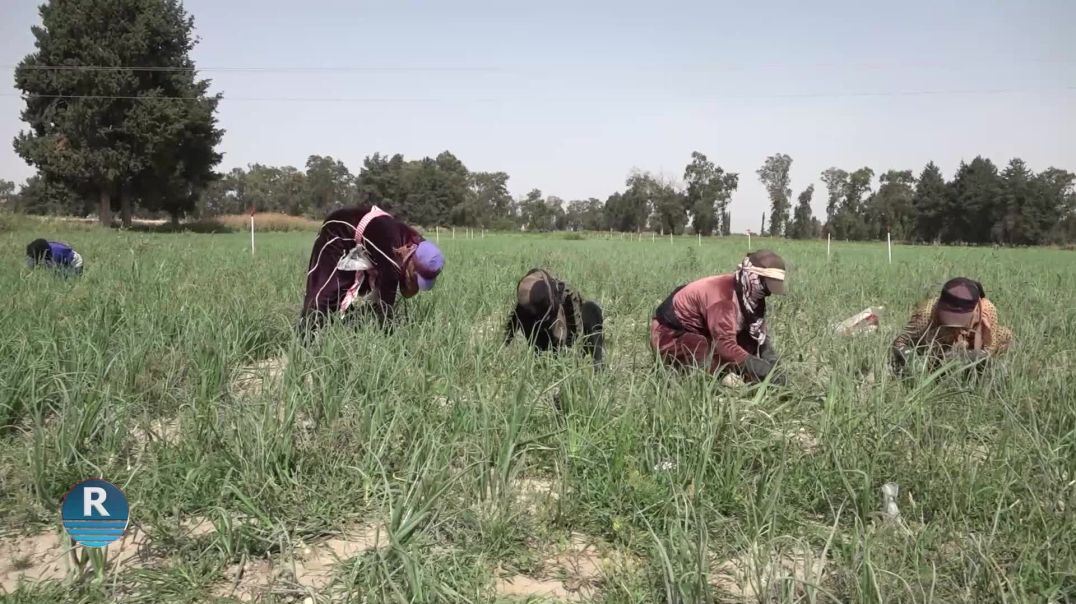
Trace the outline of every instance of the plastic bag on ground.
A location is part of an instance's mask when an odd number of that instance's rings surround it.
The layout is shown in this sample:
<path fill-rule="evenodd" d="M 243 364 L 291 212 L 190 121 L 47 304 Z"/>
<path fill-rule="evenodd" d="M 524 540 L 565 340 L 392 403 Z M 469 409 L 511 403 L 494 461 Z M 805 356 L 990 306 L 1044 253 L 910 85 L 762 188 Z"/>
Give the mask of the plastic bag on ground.
<path fill-rule="evenodd" d="M 846 336 L 872 332 L 878 329 L 884 307 L 870 307 L 854 315 L 835 325 L 834 330 L 837 335 Z"/>

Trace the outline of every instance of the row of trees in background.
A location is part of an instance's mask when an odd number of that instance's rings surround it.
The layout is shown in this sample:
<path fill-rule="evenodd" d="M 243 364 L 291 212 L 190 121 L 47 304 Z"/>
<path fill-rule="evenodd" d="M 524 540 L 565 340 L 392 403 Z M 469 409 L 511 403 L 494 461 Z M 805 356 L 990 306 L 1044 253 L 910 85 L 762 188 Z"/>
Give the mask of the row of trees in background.
<path fill-rule="evenodd" d="M 702 234 L 729 233 L 728 205 L 739 178 L 716 166 L 700 153 L 694 153 L 685 173 L 686 188 L 682 190 L 669 181 L 638 170 L 628 177 L 625 190 L 602 200 L 594 198 L 567 201 L 535 189 L 516 200 L 508 191 L 509 175 L 503 172 L 472 172 L 455 156 L 446 150 L 434 158 L 407 160 L 400 154 L 367 156 L 358 174 L 353 174 L 344 163 L 331 157 L 310 156 L 305 171 L 289 166 L 275 167 L 253 164 L 246 169 L 236 168 L 210 184 L 197 207 L 200 216 L 241 213 L 252 209 L 320 218 L 339 207 L 371 200 L 416 224 L 544 231 L 557 230 L 595 230 L 685 232 L 689 223 Z"/>
<path fill-rule="evenodd" d="M 503 172 L 473 172 L 447 150 L 434 158 L 406 160 L 401 154 L 367 156 L 358 174 L 353 174 L 344 163 L 329 156 L 310 156 L 304 169 L 253 164 L 246 169 L 236 168 L 209 183 L 190 209 L 200 217 L 247 212 L 251 209 L 320 218 L 339 207 L 371 200 L 416 224 L 538 231 L 563 230 L 611 230 L 629 232 L 728 234 L 730 229 L 729 201 L 739 185 L 739 174 L 724 171 L 701 153 L 693 152 L 680 184 L 647 172 L 632 171 L 622 189 L 603 200 L 594 198 L 566 201 L 536 189 L 516 199 L 508 191 L 509 176 Z M 990 160 L 979 157 L 960 166 L 952 180 L 946 181 L 937 165 L 929 162 L 917 177 L 911 170 L 889 170 L 876 177 L 869 167 L 849 171 L 831 167 L 819 175 L 826 194 L 824 222 L 813 215 L 815 184 L 809 184 L 794 198 L 789 176 L 792 160 L 787 154 L 770 156 L 756 173 L 772 203 L 762 218 L 760 233 L 797 239 L 831 236 L 839 240 L 884 239 L 888 231 L 897 240 L 956 243 L 1042 244 L 1076 242 L 1076 198 L 1073 174 L 1053 167 L 1035 174 L 1021 159 L 1014 159 L 1000 172 Z M 94 207 L 65 185 L 36 175 L 15 195 L 12 186 L 0 184 L 17 209 L 31 213 L 87 215 Z"/>
<path fill-rule="evenodd" d="M 866 166 L 850 172 L 834 167 L 823 171 L 820 177 L 827 191 L 825 223 L 821 223 L 812 217 L 811 204 L 815 185 L 809 184 L 799 196 L 790 220 L 788 214 L 792 191 L 789 180 L 790 156 L 779 154 L 768 158 L 757 174 L 768 191 L 771 205 L 768 234 L 796 238 L 811 238 L 828 234 L 840 240 L 884 239 L 888 233 L 898 240 L 950 243 L 994 243 L 1017 245 L 1076 242 L 1076 198 L 1073 173 L 1054 168 L 1035 173 L 1019 158 L 1014 159 L 1001 171 L 988 159 L 977 157 L 970 162 L 962 162 L 952 180 L 947 182 L 934 162 L 928 163 L 917 177 L 911 170 L 889 170 L 879 175 L 877 189 L 873 189 L 874 171 Z"/>

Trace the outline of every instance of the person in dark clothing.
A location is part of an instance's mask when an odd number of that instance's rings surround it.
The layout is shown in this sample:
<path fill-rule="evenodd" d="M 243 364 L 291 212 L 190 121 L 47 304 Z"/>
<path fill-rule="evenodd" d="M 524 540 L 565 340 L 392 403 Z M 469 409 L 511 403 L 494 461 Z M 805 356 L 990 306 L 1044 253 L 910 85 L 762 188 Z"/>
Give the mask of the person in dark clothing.
<path fill-rule="evenodd" d="M 70 275 L 81 275 L 83 270 L 83 259 L 70 245 L 60 242 L 50 241 L 43 239 L 36 239 L 26 246 L 26 258 L 28 267 L 33 268 L 39 266 L 58 270 L 61 274 Z"/>
<path fill-rule="evenodd" d="M 384 324 L 392 319 L 398 292 L 407 299 L 422 291 L 432 289 L 445 263 L 440 248 L 425 239 L 412 227 L 377 207 L 364 205 L 336 210 L 326 217 L 313 247 L 308 267 L 305 293 L 299 328 L 305 337 L 322 326 L 330 315 L 344 316 L 357 306 L 368 307 Z"/>
<path fill-rule="evenodd" d="M 572 346 L 581 339 L 584 351 L 591 356 L 595 369 L 601 369 L 603 365 L 603 315 L 601 307 L 595 302 L 583 299 L 579 293 L 554 277 L 547 270 L 535 268 L 527 272 L 516 285 L 516 303 L 509 315 L 505 328 L 505 346 L 511 342 L 516 331 L 522 332 L 527 338 L 530 345 L 539 351 L 557 351 Z"/>
<path fill-rule="evenodd" d="M 697 366 L 717 373 L 729 368 L 748 380 L 761 381 L 774 372 L 778 357 L 765 321 L 766 309 L 765 300 L 770 294 L 785 294 L 785 262 L 773 251 L 759 250 L 747 256 L 735 272 L 703 278 L 676 288 L 656 310 L 650 326 L 650 345 L 664 363 L 677 367 Z M 782 384 L 784 380 L 779 373 L 770 378 L 772 383 Z"/>

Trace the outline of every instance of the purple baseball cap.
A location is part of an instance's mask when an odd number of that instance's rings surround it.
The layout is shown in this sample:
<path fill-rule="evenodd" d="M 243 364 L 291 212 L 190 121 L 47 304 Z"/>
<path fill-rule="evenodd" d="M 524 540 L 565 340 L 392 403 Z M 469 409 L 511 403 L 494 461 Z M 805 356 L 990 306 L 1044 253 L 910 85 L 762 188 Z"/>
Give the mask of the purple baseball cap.
<path fill-rule="evenodd" d="M 444 258 L 442 252 L 434 243 L 423 240 L 417 247 L 413 256 L 413 260 L 419 289 L 424 291 L 432 289 L 444 265 Z"/>

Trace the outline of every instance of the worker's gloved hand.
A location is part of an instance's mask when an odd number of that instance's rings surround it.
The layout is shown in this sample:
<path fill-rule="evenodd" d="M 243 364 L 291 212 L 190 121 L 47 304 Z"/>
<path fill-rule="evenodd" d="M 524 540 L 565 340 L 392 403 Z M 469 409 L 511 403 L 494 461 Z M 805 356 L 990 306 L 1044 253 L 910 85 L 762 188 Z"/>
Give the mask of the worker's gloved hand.
<path fill-rule="evenodd" d="M 759 357 L 772 364 L 777 362 L 779 356 L 776 350 L 772 344 L 770 338 L 767 338 L 764 344 L 759 348 Z"/>
<path fill-rule="evenodd" d="M 772 373 L 774 374 L 770 382 L 776 385 L 785 385 L 785 380 L 782 374 L 774 373 L 775 364 L 757 356 L 748 356 L 745 360 L 742 365 L 743 372 L 745 377 L 761 382 Z"/>

